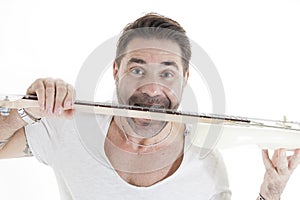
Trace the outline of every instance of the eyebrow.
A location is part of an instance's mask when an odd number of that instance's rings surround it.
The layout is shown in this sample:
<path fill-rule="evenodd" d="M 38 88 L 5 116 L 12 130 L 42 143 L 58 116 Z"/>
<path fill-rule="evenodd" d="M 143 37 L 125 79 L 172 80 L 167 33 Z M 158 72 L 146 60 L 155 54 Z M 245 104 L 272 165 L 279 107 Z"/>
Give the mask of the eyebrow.
<path fill-rule="evenodd" d="M 128 62 L 127 64 L 135 63 L 142 64 L 146 64 L 146 61 L 143 60 L 138 58 L 131 58 Z"/>
<path fill-rule="evenodd" d="M 160 63 L 166 66 L 173 66 L 178 69 L 176 70 L 180 69 L 179 68 L 176 62 L 172 61 L 165 61 Z"/>
<path fill-rule="evenodd" d="M 127 64 L 130 65 L 128 64 L 134 63 L 143 64 L 147 64 L 147 62 L 145 60 L 137 58 L 131 58 L 128 62 Z M 178 69 L 179 69 L 179 68 L 176 62 L 172 61 L 166 61 L 159 63 L 166 66 L 173 66 Z"/>

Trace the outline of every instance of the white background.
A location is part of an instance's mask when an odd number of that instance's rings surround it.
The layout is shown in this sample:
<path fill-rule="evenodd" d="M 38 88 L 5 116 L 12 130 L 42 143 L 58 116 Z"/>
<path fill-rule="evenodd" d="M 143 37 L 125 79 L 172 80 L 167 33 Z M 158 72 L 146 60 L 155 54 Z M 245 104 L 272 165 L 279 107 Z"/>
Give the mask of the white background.
<path fill-rule="evenodd" d="M 264 1 L 260 0 L 244 1 L 235 0 L 221 1 L 179 1 L 172 0 L 160 1 L 156 0 L 148 1 L 57 1 L 20 1 L 1 0 L 0 8 L 0 93 L 16 93 L 23 94 L 32 81 L 39 77 L 55 77 L 62 78 L 70 83 L 74 83 L 78 72 L 86 57 L 102 42 L 119 33 L 126 24 L 148 12 L 157 12 L 177 20 L 186 30 L 189 36 L 203 48 L 215 63 L 222 79 L 226 96 L 226 113 L 232 115 L 277 119 L 281 119 L 283 115 L 287 115 L 288 119 L 300 121 L 299 73 L 300 62 L 299 58 L 300 52 L 300 2 L 295 0 L 282 0 Z M 33 158 L 0 160 L 0 198 L 5 200 L 22 199 L 59 199 L 55 178 L 51 169 L 39 163 Z M 255 147 L 241 147 L 222 150 L 226 163 L 233 195 L 233 200 L 242 199 L 255 199 L 259 190 L 264 171 L 260 150 Z M 300 172 L 298 168 L 290 180 L 281 199 L 299 199 Z"/>

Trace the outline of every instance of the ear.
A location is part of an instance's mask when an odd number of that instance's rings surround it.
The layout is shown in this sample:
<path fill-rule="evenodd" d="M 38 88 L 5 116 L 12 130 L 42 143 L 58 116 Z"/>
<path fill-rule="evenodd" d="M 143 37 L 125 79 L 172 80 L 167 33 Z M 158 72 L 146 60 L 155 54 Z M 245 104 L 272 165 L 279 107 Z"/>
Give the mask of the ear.
<path fill-rule="evenodd" d="M 114 61 L 113 66 L 113 74 L 114 80 L 116 80 L 118 72 L 119 67 L 116 61 Z"/>
<path fill-rule="evenodd" d="M 184 86 L 186 86 L 189 76 L 189 70 L 187 70 L 184 76 Z"/>

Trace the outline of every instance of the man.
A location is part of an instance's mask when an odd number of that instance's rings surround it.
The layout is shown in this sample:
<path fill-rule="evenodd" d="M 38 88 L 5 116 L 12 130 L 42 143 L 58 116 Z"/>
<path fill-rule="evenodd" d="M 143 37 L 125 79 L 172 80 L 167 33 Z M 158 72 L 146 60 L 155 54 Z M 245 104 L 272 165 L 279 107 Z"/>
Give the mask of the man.
<path fill-rule="evenodd" d="M 96 116 L 97 124 L 90 123 L 91 115 L 77 112 L 74 118 L 73 108 L 75 92 L 73 87 L 63 81 L 48 78 L 36 80 L 28 89 L 27 94 L 37 95 L 40 108 L 32 108 L 24 110 L 12 110 L 10 115 L 6 117 L 1 117 L 1 129 L 0 136 L 3 141 L 8 141 L 2 146 L 0 154 L 1 158 L 27 156 L 33 154 L 37 159 L 53 168 L 56 175 L 62 199 L 154 199 L 230 199 L 231 194 L 229 188 L 225 167 L 221 157 L 217 151 L 212 151 L 206 158 L 199 160 L 199 148 L 192 145 L 185 124 L 124 117 Z M 188 80 L 189 74 L 189 61 L 191 57 L 190 44 L 184 30 L 177 22 L 156 14 L 148 14 L 125 27 L 117 46 L 116 58 L 113 65 L 113 75 L 115 80 L 118 103 L 152 108 L 177 109 L 180 103 L 183 90 Z M 300 150 L 296 150 L 293 156 L 287 157 L 284 149 L 275 150 L 273 158 L 269 158 L 267 151 L 263 151 L 263 158 L 266 169 L 265 177 L 261 186 L 259 199 L 279 199 L 290 176 L 300 161 Z"/>

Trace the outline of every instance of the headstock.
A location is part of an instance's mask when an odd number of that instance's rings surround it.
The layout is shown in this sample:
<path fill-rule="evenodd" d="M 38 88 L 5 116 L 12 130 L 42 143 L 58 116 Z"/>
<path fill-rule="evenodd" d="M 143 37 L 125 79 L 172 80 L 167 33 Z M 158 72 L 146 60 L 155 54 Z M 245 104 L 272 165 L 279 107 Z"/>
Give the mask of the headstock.
<path fill-rule="evenodd" d="M 38 107 L 37 97 L 36 96 L 28 95 L 20 95 L 4 94 L 0 94 L 0 113 L 2 116 L 6 116 L 9 115 L 10 111 L 10 109 L 26 108 L 31 107 Z"/>
<path fill-rule="evenodd" d="M 4 102 L 9 101 L 9 99 L 8 95 L 2 96 L 1 94 L 0 99 L 0 114 L 3 116 L 8 116 L 10 112 L 10 109 L 5 107 L 2 107 L 1 102 L 3 101 Z"/>

